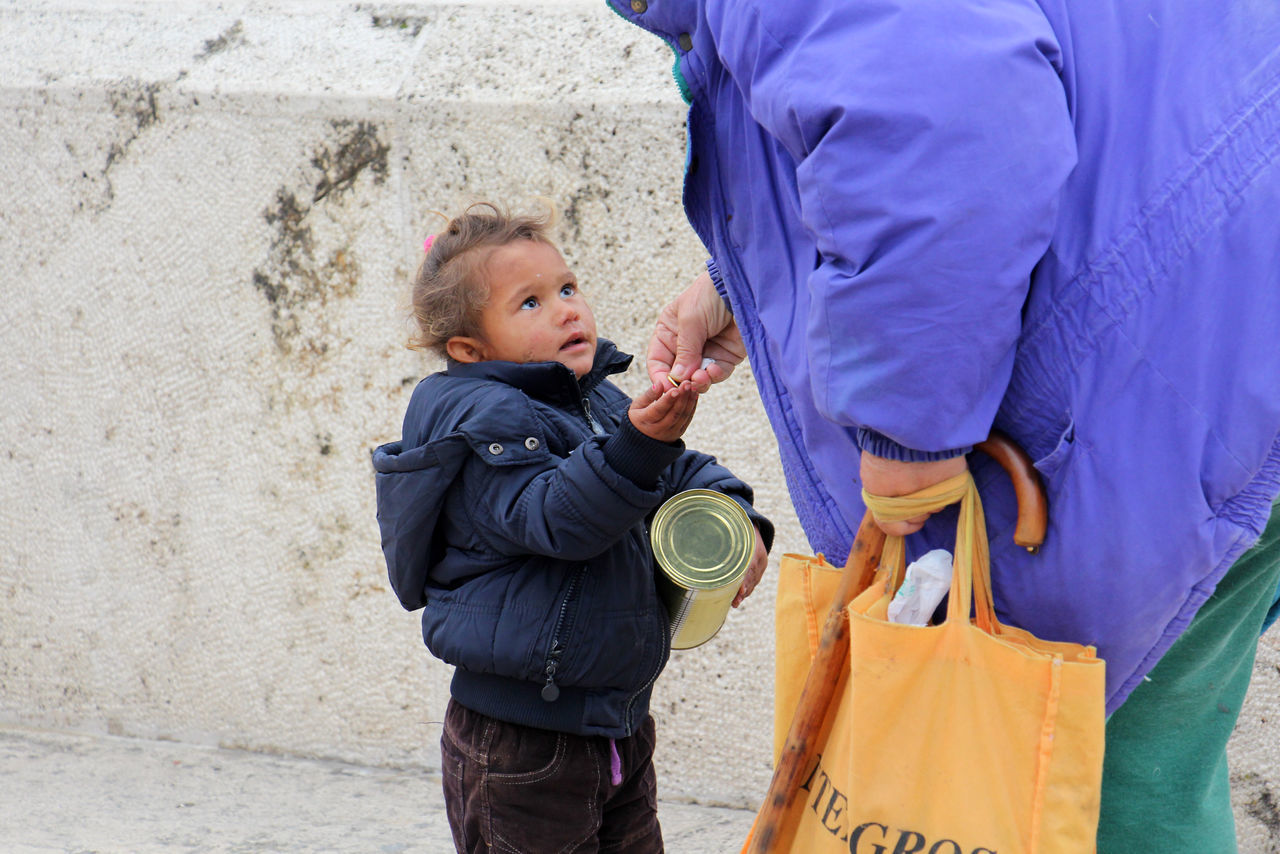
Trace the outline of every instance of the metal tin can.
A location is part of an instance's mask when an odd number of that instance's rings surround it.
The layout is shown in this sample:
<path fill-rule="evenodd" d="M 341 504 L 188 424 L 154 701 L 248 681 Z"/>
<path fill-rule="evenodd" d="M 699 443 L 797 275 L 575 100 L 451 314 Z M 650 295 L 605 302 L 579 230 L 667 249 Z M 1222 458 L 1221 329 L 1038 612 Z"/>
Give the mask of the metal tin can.
<path fill-rule="evenodd" d="M 754 528 L 745 510 L 731 498 L 712 490 L 694 489 L 678 493 L 659 507 L 652 522 L 650 540 L 660 571 L 657 575 L 658 588 L 670 619 L 670 640 L 672 649 L 688 649 L 704 643 L 716 634 L 722 625 L 754 553 Z"/>

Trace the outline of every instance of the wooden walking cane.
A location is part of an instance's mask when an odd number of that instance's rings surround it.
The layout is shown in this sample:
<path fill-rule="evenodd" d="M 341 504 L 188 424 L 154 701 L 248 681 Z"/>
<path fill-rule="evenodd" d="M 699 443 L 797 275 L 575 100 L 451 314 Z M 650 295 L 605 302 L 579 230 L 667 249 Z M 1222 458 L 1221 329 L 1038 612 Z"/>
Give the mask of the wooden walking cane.
<path fill-rule="evenodd" d="M 788 816 L 804 775 L 812 763 L 817 740 L 841 670 L 849 653 L 849 620 L 846 608 L 856 594 L 867 587 L 877 569 L 885 537 L 868 510 L 862 520 L 823 628 L 820 643 L 803 687 L 791 725 L 768 790 L 753 827 L 750 843 L 742 854 L 770 854 L 786 850 L 796 829 Z M 1005 435 L 994 431 L 988 439 L 975 447 L 995 459 L 1012 478 L 1019 510 L 1013 540 L 1034 554 L 1044 539 L 1047 525 L 1047 504 L 1038 475 L 1028 456 Z"/>

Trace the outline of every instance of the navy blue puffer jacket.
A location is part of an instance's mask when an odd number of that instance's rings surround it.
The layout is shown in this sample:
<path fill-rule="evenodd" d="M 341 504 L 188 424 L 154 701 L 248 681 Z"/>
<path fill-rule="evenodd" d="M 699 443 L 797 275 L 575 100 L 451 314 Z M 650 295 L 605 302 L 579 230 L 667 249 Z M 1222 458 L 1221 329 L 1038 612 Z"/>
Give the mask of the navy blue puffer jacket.
<path fill-rule="evenodd" d="M 625 370 L 632 359 L 601 339 L 592 372 L 579 381 L 568 368 L 556 362 L 454 364 L 420 382 L 409 403 L 401 439 L 374 451 L 379 525 L 391 583 L 405 609 L 423 608 L 423 638 L 432 653 L 456 668 L 451 691 L 461 704 L 501 720 L 560 731 L 616 737 L 630 736 L 647 715 L 652 685 L 668 658 L 667 619 L 656 590 L 646 521 L 663 501 L 685 488 L 715 489 L 740 502 L 770 544 L 772 525 L 751 508 L 752 490 L 707 455 L 646 438 L 625 418 L 630 399 L 605 377 Z"/>

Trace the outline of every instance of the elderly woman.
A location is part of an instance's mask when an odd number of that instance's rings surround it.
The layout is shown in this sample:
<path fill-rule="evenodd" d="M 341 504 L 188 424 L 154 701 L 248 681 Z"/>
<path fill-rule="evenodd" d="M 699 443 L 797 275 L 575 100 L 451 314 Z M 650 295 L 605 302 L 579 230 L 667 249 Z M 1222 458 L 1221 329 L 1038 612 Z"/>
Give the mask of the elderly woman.
<path fill-rule="evenodd" d="M 1272 513 L 1280 482 L 1280 264 L 1275 216 L 1280 204 L 1280 6 L 1224 0 L 994 0 L 977 4 L 936 0 L 610 0 L 619 14 L 667 41 L 676 53 L 676 82 L 689 105 L 685 200 L 689 220 L 711 253 L 706 270 L 664 310 L 651 344 L 649 370 L 656 381 L 671 373 L 706 389 L 748 356 L 778 440 L 793 502 L 815 550 L 842 555 L 863 512 L 860 494 L 903 495 L 974 465 L 993 531 L 1012 524 L 1012 495 L 984 458 L 963 456 L 995 426 L 1011 436 L 1035 459 L 1050 498 L 1050 538 L 1035 558 L 993 541 L 994 590 L 1000 619 L 1046 638 L 1096 644 L 1107 664 L 1109 721 L 1099 851 L 1234 851 L 1225 746 L 1245 693 L 1258 637 L 1280 577 L 1280 523 Z M 916 519 L 891 531 L 910 532 L 917 553 L 946 540 L 951 526 Z"/>

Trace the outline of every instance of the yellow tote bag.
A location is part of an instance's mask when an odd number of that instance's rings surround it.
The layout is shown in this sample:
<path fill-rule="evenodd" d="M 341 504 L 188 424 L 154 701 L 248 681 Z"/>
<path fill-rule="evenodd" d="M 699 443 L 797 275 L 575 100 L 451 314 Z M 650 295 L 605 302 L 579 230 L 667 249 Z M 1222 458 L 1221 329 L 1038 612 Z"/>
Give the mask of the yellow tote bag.
<path fill-rule="evenodd" d="M 849 655 L 818 737 L 819 755 L 805 770 L 788 818 L 798 830 L 785 850 L 797 854 L 1087 854 L 1095 849 L 1104 738 L 1104 665 L 1091 647 L 1045 641 L 997 622 L 991 600 L 988 547 L 981 503 L 970 474 L 966 473 L 915 495 L 894 499 L 866 498 L 881 519 L 906 518 L 960 501 L 954 569 L 946 619 L 940 625 L 921 627 L 890 623 L 885 615 L 903 568 L 902 538 L 887 538 L 877 574 L 847 607 Z M 842 571 L 819 556 L 785 555 L 781 563 L 776 619 L 775 758 L 781 750 Z"/>

